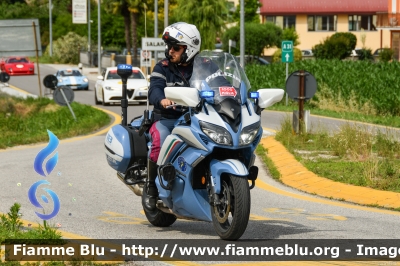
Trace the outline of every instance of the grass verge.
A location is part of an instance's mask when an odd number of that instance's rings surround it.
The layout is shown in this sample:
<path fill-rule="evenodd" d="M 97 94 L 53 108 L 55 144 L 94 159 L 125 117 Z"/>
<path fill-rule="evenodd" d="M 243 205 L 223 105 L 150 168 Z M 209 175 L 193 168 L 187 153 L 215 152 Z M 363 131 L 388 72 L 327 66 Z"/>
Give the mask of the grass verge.
<path fill-rule="evenodd" d="M 55 104 L 53 100 L 46 98 L 29 98 L 25 99 L 11 96 L 0 92 L 0 133 L 0 149 L 11 147 L 18 145 L 22 145 L 48 141 L 47 129 L 51 131 L 60 139 L 62 139 L 90 133 L 101 128 L 110 122 L 110 117 L 105 113 L 88 105 L 73 102 L 71 106 L 75 115 L 78 120 L 75 121 L 68 107 Z"/>
<path fill-rule="evenodd" d="M 304 109 L 306 110 L 310 110 L 310 114 L 342 119 L 380 125 L 391 127 L 395 127 L 400 128 L 400 117 L 387 115 L 387 116 L 367 114 L 355 112 L 351 112 L 337 111 L 332 110 L 315 108 L 312 104 L 307 104 L 306 102 Z M 287 106 L 283 104 L 277 104 L 267 108 L 271 110 L 287 112 L 293 113 L 293 110 L 299 110 L 298 104 L 293 102 L 289 102 L 291 103 Z"/>
<path fill-rule="evenodd" d="M 7 214 L 0 215 L 0 241 L 1 245 L 9 243 L 11 244 L 16 243 L 35 245 L 42 245 L 46 246 L 53 245 L 63 245 L 67 244 L 68 240 L 63 239 L 61 234 L 55 226 L 51 226 L 45 221 L 43 221 L 43 225 L 39 225 L 38 227 L 24 227 L 22 221 L 20 220 L 21 216 L 20 211 L 21 205 L 18 203 L 14 203 Z M 105 263 L 89 261 L 72 260 L 70 261 L 37 261 L 33 262 L 7 261 L 3 261 L 2 257 L 4 256 L 6 251 L 0 245 L 0 265 L 11 266 L 27 265 L 44 266 L 55 266 L 70 265 L 74 266 L 83 265 L 118 265 L 121 263 Z"/>
<path fill-rule="evenodd" d="M 309 170 L 320 176 L 336 181 L 359 186 L 363 186 L 386 191 L 400 192 L 400 146 L 399 137 L 395 132 L 387 131 L 379 131 L 372 133 L 368 131 L 366 127 L 356 125 L 348 123 L 340 127 L 338 131 L 331 133 L 323 129 L 311 129 L 310 133 L 293 134 L 291 119 L 288 117 L 281 123 L 281 130 L 277 132 L 276 139 L 282 143 L 296 158 L 300 162 Z"/>
<path fill-rule="evenodd" d="M 256 149 L 256 153 L 266 166 L 266 170 L 268 171 L 272 178 L 279 181 L 281 176 L 280 172 L 278 170 L 273 162 L 268 156 L 268 149 L 264 148 L 262 145 L 258 145 Z"/>

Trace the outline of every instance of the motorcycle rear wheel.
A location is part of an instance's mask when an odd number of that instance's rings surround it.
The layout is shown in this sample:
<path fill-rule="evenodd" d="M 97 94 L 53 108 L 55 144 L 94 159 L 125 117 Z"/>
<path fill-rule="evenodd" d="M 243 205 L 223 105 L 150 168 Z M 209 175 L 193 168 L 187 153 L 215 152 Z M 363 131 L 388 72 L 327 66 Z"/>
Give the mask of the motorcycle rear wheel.
<path fill-rule="evenodd" d="M 240 238 L 246 230 L 249 219 L 251 201 L 248 181 L 246 178 L 230 175 L 221 179 L 221 190 L 219 196 L 221 204 L 215 206 L 212 210 L 212 218 L 215 231 L 219 235 L 221 239 L 228 240 L 236 240 Z"/>
<path fill-rule="evenodd" d="M 146 209 L 144 205 L 142 204 L 144 212 L 148 221 L 153 225 L 159 227 L 167 227 L 171 225 L 175 222 L 177 218 L 174 215 L 163 212 L 160 210 L 156 208 L 154 211 L 150 211 Z M 142 197 L 146 197 L 148 195 L 146 194 L 147 188 L 147 184 L 145 184 L 143 188 L 143 192 Z"/>

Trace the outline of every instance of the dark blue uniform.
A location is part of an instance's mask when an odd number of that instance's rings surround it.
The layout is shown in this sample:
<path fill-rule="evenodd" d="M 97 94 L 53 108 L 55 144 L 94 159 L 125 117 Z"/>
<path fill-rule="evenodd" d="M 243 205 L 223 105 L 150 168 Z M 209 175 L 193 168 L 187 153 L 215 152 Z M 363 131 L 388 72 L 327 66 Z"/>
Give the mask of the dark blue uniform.
<path fill-rule="evenodd" d="M 154 68 L 150 78 L 149 96 L 149 100 L 150 104 L 154 105 L 154 109 L 155 113 L 160 114 L 165 118 L 175 119 L 180 117 L 183 114 L 173 109 L 166 109 L 162 107 L 160 103 L 165 98 L 164 87 L 189 87 L 189 81 L 192 74 L 193 68 L 193 63 L 186 66 L 178 65 L 169 62 L 169 60 L 165 58 L 157 63 Z"/>
<path fill-rule="evenodd" d="M 175 121 L 182 115 L 182 113 L 171 108 L 166 109 L 159 103 L 165 98 L 164 87 L 189 87 L 189 82 L 193 69 L 193 63 L 186 66 L 178 65 L 169 62 L 169 60 L 165 58 L 157 63 L 154 68 L 150 78 L 149 99 L 150 104 L 154 105 L 154 111 L 155 115 L 159 120 L 152 125 L 150 129 L 150 133 L 152 138 L 152 143 L 150 155 L 150 159 L 154 162 L 157 162 L 161 146 L 166 138 L 171 132 L 174 126 Z"/>

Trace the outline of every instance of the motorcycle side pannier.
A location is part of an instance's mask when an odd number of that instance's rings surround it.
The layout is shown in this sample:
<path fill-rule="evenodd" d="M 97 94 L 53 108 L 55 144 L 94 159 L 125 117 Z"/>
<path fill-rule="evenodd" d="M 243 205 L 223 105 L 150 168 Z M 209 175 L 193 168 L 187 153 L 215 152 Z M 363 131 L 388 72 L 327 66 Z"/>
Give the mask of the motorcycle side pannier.
<path fill-rule="evenodd" d="M 107 161 L 110 166 L 117 171 L 125 174 L 128 168 L 134 165 L 147 165 L 147 145 L 145 135 L 139 136 L 138 129 L 130 126 L 115 125 L 108 132 L 104 142 L 105 146 L 105 150 L 106 156 Z"/>

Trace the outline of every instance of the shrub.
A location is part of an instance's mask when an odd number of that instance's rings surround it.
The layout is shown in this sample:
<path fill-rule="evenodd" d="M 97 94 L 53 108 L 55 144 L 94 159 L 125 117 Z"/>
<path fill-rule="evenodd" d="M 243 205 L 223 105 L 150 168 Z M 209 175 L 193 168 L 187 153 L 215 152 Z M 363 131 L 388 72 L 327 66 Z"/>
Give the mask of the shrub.
<path fill-rule="evenodd" d="M 300 49 L 296 48 L 294 48 L 293 51 L 293 59 L 295 62 L 298 61 L 302 60 L 302 54 Z M 273 55 L 273 62 L 281 62 L 282 49 L 277 49 Z"/>
<path fill-rule="evenodd" d="M 68 34 L 56 40 L 53 44 L 53 56 L 61 63 L 71 64 L 75 64 L 79 63 L 79 54 L 80 48 L 84 48 L 87 47 L 87 37 L 83 37 L 73 32 L 69 32 Z M 49 53 L 49 46 L 48 46 L 45 53 L 47 56 Z"/>
<path fill-rule="evenodd" d="M 359 51 L 359 58 L 357 59 L 362 60 L 373 60 L 372 50 L 370 49 L 364 48 Z"/>
<path fill-rule="evenodd" d="M 394 51 L 392 49 L 388 48 L 384 48 L 379 54 L 379 60 L 384 62 L 388 62 L 393 59 Z"/>
<path fill-rule="evenodd" d="M 313 47 L 312 50 L 316 59 L 343 59 L 349 56 L 351 52 L 355 47 L 357 40 L 356 36 L 351 33 L 336 33 L 331 36 L 324 39 L 323 42 Z"/>
<path fill-rule="evenodd" d="M 357 38 L 353 33 L 347 32 L 337 32 L 331 36 L 331 39 L 346 39 L 348 43 L 348 47 L 347 47 L 349 51 L 353 50 L 355 47 L 357 43 Z"/>

